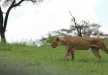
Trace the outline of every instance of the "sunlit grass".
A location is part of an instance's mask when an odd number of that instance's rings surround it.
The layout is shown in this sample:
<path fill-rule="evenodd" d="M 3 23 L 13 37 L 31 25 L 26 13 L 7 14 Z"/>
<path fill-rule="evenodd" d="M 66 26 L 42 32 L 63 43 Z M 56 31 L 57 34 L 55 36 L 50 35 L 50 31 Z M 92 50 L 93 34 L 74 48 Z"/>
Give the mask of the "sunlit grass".
<path fill-rule="evenodd" d="M 64 60 L 64 55 L 66 52 L 65 48 L 63 47 L 59 47 L 54 49 L 49 46 L 45 47 L 39 47 L 39 48 L 35 46 L 29 46 L 18 44 L 11 44 L 13 45 L 8 44 L 6 45 L 1 45 L 0 48 L 0 70 L 2 69 L 6 71 L 7 73 L 8 69 L 11 73 L 10 69 L 14 70 L 18 70 L 16 72 L 20 73 L 20 72 L 24 71 L 24 74 L 37 75 L 107 75 L 108 73 L 108 55 L 106 54 L 102 51 L 101 52 L 102 59 L 98 62 L 97 62 L 95 57 L 90 50 L 77 50 L 75 56 L 75 60 L 71 61 L 71 60 L 68 61 Z"/>

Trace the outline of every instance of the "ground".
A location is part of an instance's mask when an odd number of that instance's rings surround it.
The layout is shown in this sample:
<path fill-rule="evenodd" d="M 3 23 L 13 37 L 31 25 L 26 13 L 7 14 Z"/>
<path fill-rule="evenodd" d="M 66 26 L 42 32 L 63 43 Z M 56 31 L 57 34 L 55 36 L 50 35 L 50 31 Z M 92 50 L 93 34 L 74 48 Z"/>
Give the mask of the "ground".
<path fill-rule="evenodd" d="M 28 46 L 17 44 L 12 44 L 10 45 L 1 45 L 0 48 L 0 75 L 107 75 L 108 73 L 108 55 L 106 54 L 102 51 L 100 51 L 101 53 L 102 58 L 101 60 L 97 62 L 95 57 L 90 50 L 77 50 L 75 54 L 75 60 L 71 61 L 71 60 L 68 61 L 64 60 L 64 55 L 66 52 L 65 48 L 64 47 L 52 48 L 50 46 L 46 46 L 40 47 L 39 48 L 35 46 Z"/>

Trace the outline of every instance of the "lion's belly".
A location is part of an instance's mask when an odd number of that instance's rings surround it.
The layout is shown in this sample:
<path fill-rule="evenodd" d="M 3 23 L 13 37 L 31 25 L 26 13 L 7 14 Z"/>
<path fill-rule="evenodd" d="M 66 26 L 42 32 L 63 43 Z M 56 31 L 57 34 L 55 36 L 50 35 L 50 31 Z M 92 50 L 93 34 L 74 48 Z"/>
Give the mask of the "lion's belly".
<path fill-rule="evenodd" d="M 71 40 L 73 41 L 68 41 L 67 44 L 67 46 L 73 47 L 77 49 L 83 49 L 81 50 L 89 49 L 90 45 L 91 44 L 87 41 L 77 40 Z"/>

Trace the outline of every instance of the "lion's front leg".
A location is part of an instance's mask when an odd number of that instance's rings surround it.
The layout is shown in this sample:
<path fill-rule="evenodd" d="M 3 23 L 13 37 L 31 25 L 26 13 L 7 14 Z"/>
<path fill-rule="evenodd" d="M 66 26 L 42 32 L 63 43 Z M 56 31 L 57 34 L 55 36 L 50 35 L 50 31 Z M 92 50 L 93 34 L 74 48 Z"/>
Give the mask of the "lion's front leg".
<path fill-rule="evenodd" d="M 74 57 L 75 53 L 75 48 L 70 48 L 71 58 L 73 61 L 75 57 L 75 55 Z"/>
<path fill-rule="evenodd" d="M 65 55 L 65 59 L 68 60 L 69 60 L 70 56 L 71 56 L 72 61 L 74 58 L 74 56 L 75 48 L 71 47 L 69 47 Z"/>
<path fill-rule="evenodd" d="M 92 46 L 92 51 L 95 56 L 96 56 L 98 62 L 101 58 L 101 56 L 99 52 L 99 48 L 93 47 Z"/>
<path fill-rule="evenodd" d="M 70 53 L 70 49 L 69 48 L 65 54 L 65 60 L 69 60 Z"/>

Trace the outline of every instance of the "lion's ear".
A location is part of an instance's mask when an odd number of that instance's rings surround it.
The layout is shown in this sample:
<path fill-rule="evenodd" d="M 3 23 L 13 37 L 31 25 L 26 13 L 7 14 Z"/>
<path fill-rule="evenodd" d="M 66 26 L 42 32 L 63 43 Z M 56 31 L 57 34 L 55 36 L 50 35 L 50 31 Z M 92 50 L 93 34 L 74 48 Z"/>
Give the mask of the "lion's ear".
<path fill-rule="evenodd" d="M 57 37 L 57 41 L 63 41 L 65 39 L 62 37 Z"/>
<path fill-rule="evenodd" d="M 60 38 L 58 37 L 55 39 L 58 41 L 60 41 Z"/>

